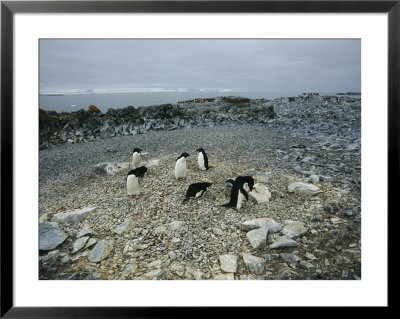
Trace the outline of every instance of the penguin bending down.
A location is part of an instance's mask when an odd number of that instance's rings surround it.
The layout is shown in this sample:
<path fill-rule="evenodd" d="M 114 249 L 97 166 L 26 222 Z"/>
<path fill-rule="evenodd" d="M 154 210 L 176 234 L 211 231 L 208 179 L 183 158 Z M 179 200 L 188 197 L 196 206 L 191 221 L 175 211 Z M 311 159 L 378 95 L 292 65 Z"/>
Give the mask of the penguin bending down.
<path fill-rule="evenodd" d="M 144 166 L 140 166 L 142 167 L 139 167 L 129 171 L 127 175 L 127 176 L 133 174 L 138 177 L 143 177 L 145 173 L 146 173 L 148 169 Z"/>
<path fill-rule="evenodd" d="M 184 152 L 177 158 L 175 166 L 175 172 L 174 170 L 175 176 L 176 180 L 177 179 L 186 177 L 187 173 L 187 170 L 186 159 L 189 155 L 188 153 Z"/>
<path fill-rule="evenodd" d="M 226 207 L 233 207 L 237 209 L 240 209 L 242 205 L 244 199 L 248 200 L 249 198 L 247 191 L 244 188 L 242 183 L 236 181 L 230 180 L 229 179 L 229 183 L 234 182 L 231 191 L 230 198 L 230 202 L 221 206 Z"/>
<path fill-rule="evenodd" d="M 243 183 L 244 188 L 248 193 L 250 190 L 250 193 L 253 189 L 255 181 L 254 181 L 253 177 L 249 176 L 238 176 L 235 180 L 236 182 Z"/>
<path fill-rule="evenodd" d="M 142 150 L 138 148 L 136 148 L 133 150 L 132 161 L 132 165 L 133 169 L 138 168 L 141 164 L 142 160 L 141 156 L 141 152 Z"/>
<path fill-rule="evenodd" d="M 192 197 L 197 198 L 202 196 L 207 189 L 209 187 L 213 184 L 212 183 L 204 182 L 202 183 L 196 183 L 189 185 L 189 186 L 186 192 L 185 198 L 183 202 L 184 203 Z"/>
<path fill-rule="evenodd" d="M 207 154 L 205 152 L 203 148 L 200 148 L 195 151 L 199 152 L 198 155 L 198 165 L 201 170 L 207 170 L 209 169 L 208 160 Z"/>

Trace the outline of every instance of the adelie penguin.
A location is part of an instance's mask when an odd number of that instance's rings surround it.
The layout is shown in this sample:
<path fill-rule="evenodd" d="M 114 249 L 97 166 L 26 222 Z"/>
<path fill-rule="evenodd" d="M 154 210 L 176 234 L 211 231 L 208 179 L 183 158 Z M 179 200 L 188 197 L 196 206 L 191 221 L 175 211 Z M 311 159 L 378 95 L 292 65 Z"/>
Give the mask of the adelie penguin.
<path fill-rule="evenodd" d="M 126 180 L 127 190 L 127 195 L 131 196 L 134 195 L 139 195 L 140 193 L 139 181 L 139 177 L 141 177 L 146 173 L 147 169 L 147 168 L 143 166 L 132 170 L 128 172 Z"/>
<path fill-rule="evenodd" d="M 249 176 L 238 176 L 235 180 L 236 182 L 243 183 L 244 188 L 248 193 L 250 190 L 250 193 L 253 189 L 255 181 L 254 181 L 253 177 Z"/>
<path fill-rule="evenodd" d="M 198 165 L 201 170 L 208 170 L 209 168 L 208 161 L 208 157 L 203 148 L 200 148 L 195 151 L 199 152 L 198 155 Z"/>
<path fill-rule="evenodd" d="M 132 159 L 132 167 L 133 169 L 138 168 L 141 164 L 142 163 L 141 152 L 142 150 L 138 148 L 136 148 L 133 150 Z"/>
<path fill-rule="evenodd" d="M 175 178 L 178 179 L 186 177 L 187 173 L 187 168 L 186 159 L 189 155 L 188 153 L 184 152 L 178 157 L 176 161 L 174 173 L 175 173 Z"/>
<path fill-rule="evenodd" d="M 183 200 L 183 204 L 191 198 L 196 198 L 201 197 L 208 188 L 209 187 L 213 184 L 212 183 L 204 182 L 202 183 L 196 183 L 189 185 L 185 195 L 185 199 Z"/>
<path fill-rule="evenodd" d="M 247 189 L 247 185 L 251 192 L 254 184 L 254 180 L 250 176 L 242 177 L 244 176 L 240 176 L 235 179 L 236 180 L 230 179 L 227 180 L 225 185 L 232 185 L 232 187 L 230 197 L 230 202 L 221 206 L 226 207 L 232 207 L 238 209 L 240 209 L 243 203 L 244 199 L 248 200 L 249 198 L 248 193 L 245 188 L 246 187 Z"/>

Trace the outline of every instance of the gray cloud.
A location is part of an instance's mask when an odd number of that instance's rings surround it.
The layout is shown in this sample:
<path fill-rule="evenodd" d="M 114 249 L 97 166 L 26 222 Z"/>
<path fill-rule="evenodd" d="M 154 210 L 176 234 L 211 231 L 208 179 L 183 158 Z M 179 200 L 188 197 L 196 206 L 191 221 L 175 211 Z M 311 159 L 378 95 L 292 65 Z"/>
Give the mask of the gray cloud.
<path fill-rule="evenodd" d="M 361 40 L 307 40 L 299 39 L 285 40 L 253 39 L 237 39 L 233 40 L 223 39 L 190 39 L 178 40 L 174 39 L 154 40 L 147 39 L 119 40 L 114 39 L 102 40 L 40 40 L 40 92 L 79 90 L 132 90 L 146 88 L 209 88 L 254 91 L 319 91 L 324 92 L 361 91 Z"/>

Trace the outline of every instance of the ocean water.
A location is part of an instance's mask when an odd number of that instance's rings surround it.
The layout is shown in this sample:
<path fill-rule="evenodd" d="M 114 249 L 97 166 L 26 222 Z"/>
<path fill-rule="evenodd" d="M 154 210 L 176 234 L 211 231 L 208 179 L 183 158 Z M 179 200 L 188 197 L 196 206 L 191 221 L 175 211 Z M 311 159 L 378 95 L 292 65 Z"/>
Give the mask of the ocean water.
<path fill-rule="evenodd" d="M 46 110 L 50 110 L 58 112 L 69 112 L 81 109 L 87 110 L 89 105 L 94 104 L 104 113 L 110 108 L 123 108 L 127 106 L 136 106 L 134 107 L 155 105 L 169 103 L 175 103 L 181 101 L 199 98 L 203 98 L 223 96 L 237 96 L 251 98 L 260 98 L 273 99 L 282 97 L 296 96 L 304 92 L 137 92 L 133 93 L 101 93 L 79 94 L 68 94 L 56 96 L 48 95 L 39 95 L 39 108 Z M 322 93 L 327 94 L 335 95 L 333 93 Z"/>

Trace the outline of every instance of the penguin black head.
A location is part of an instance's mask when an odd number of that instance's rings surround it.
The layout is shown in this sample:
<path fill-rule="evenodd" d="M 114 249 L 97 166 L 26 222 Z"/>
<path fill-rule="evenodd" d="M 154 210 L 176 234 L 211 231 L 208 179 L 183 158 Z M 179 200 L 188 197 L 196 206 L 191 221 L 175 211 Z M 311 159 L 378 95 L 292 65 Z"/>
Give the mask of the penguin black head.
<path fill-rule="evenodd" d="M 205 152 L 203 148 L 198 148 L 196 151 L 198 152 L 205 153 Z"/>
<path fill-rule="evenodd" d="M 188 153 L 185 152 L 181 154 L 177 159 L 179 159 L 183 157 L 186 158 L 190 156 Z"/>
<path fill-rule="evenodd" d="M 254 186 L 254 179 L 250 176 L 240 176 L 236 178 L 235 182 L 241 185 L 245 184 L 246 182 L 248 185 L 251 192 Z"/>
<path fill-rule="evenodd" d="M 134 154 L 135 152 L 140 153 L 142 150 L 138 148 L 135 148 L 133 151 Z"/>
<path fill-rule="evenodd" d="M 127 177 L 130 175 L 135 175 L 137 177 L 143 177 L 144 175 L 148 170 L 145 166 L 140 166 L 142 167 L 139 167 L 135 169 L 129 171 L 127 175 Z"/>

